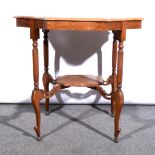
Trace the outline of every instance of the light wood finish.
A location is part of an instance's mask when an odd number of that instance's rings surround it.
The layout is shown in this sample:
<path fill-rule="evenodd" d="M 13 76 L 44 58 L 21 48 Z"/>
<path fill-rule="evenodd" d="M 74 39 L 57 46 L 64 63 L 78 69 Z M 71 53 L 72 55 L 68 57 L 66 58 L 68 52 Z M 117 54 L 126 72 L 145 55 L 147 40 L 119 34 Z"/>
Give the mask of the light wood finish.
<path fill-rule="evenodd" d="M 126 39 L 126 29 L 137 29 L 141 28 L 143 18 L 119 18 L 109 19 L 105 18 L 101 19 L 93 18 L 61 18 L 39 17 L 15 16 L 17 26 L 30 28 L 30 37 L 33 43 L 33 51 L 32 49 L 33 57 L 33 67 L 34 89 L 32 92 L 32 103 L 34 107 L 36 115 L 36 123 L 35 130 L 37 135 L 37 139 L 40 140 L 40 100 L 45 99 L 45 109 L 47 113 L 49 110 L 49 98 L 54 95 L 62 89 L 72 86 L 87 87 L 93 89 L 97 91 L 105 98 L 111 101 L 111 109 L 112 117 L 114 114 L 114 138 L 115 142 L 118 142 L 118 138 L 120 131 L 119 122 L 120 116 L 124 101 L 124 97 L 122 89 L 123 65 L 123 56 L 124 52 L 123 49 L 124 45 L 123 44 Z M 48 69 L 49 60 L 48 45 L 48 32 L 51 30 L 69 30 L 92 31 L 112 31 L 114 36 L 113 38 L 112 61 L 112 73 L 107 80 L 103 80 L 102 77 L 89 75 L 70 75 L 60 76 L 55 79 L 49 74 Z M 44 54 L 44 68 L 43 81 L 44 89 L 39 89 L 39 66 L 38 49 L 39 29 L 42 29 L 44 34 L 43 48 Z M 111 85 L 111 92 L 107 93 L 101 86 L 105 86 L 106 85 Z M 53 83 L 53 87 L 49 92 L 49 83 Z"/>

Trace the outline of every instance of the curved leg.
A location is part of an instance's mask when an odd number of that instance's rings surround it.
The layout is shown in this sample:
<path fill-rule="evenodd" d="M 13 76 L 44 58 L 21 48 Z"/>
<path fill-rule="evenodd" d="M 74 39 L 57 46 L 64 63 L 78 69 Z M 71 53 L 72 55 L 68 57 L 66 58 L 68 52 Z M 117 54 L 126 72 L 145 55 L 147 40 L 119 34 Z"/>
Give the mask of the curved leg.
<path fill-rule="evenodd" d="M 115 93 L 115 99 L 116 103 L 115 110 L 115 115 L 114 122 L 115 126 L 114 139 L 115 142 L 118 142 L 118 137 L 121 130 L 119 127 L 119 121 L 122 108 L 122 107 L 124 103 L 124 96 L 122 91 L 119 91 Z"/>
<path fill-rule="evenodd" d="M 122 28 L 122 29 L 123 30 L 119 31 L 119 42 L 118 49 L 119 47 L 118 54 L 117 71 L 117 90 L 114 94 L 115 102 L 115 116 L 114 121 L 115 127 L 114 138 L 115 142 L 118 142 L 118 137 L 120 132 L 119 123 L 120 115 L 122 108 L 122 107 L 124 103 L 124 97 L 121 87 L 122 89 L 122 83 L 123 67 L 123 53 L 124 55 L 123 46 L 124 48 L 123 42 L 125 39 L 126 29 L 125 31 L 125 26 L 123 23 Z"/>
<path fill-rule="evenodd" d="M 36 29 L 35 26 L 35 21 L 32 19 L 30 22 L 30 38 L 31 38 L 33 42 L 32 46 L 33 46 L 32 52 L 33 64 L 33 73 L 34 85 L 34 89 L 32 93 L 31 100 L 32 98 L 32 104 L 33 104 L 36 116 L 36 127 L 35 125 L 34 129 L 37 135 L 37 140 L 40 140 L 40 101 L 43 97 L 44 93 L 40 90 L 39 89 L 39 66 L 38 49 L 38 45 L 37 41 L 39 38 L 39 29 Z"/>
<path fill-rule="evenodd" d="M 40 94 L 39 90 L 33 90 L 32 94 L 32 98 L 30 99 L 32 99 L 32 103 L 35 111 L 36 117 L 36 127 L 35 125 L 34 129 L 37 135 L 37 140 L 39 141 L 41 139 L 40 136 L 40 124 L 41 120 L 40 115 Z"/>

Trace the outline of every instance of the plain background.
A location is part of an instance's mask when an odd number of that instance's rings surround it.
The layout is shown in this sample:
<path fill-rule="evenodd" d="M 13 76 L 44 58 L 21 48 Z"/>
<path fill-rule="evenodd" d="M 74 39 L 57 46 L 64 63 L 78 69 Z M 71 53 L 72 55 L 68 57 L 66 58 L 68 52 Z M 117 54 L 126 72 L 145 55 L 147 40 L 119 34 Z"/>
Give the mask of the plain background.
<path fill-rule="evenodd" d="M 33 1 L 17 0 L 12 1 L 6 0 L 0 4 L 0 20 L 1 18 L 0 30 L 0 103 L 23 103 L 30 102 L 30 98 L 33 87 L 32 64 L 32 42 L 29 36 L 29 29 L 25 28 L 17 28 L 15 20 L 13 16 L 18 15 L 41 16 L 64 17 L 112 18 L 133 17 L 143 17 L 142 29 L 127 31 L 127 40 L 124 44 L 124 64 L 123 85 L 123 89 L 125 97 L 125 103 L 136 104 L 155 104 L 155 73 L 154 69 L 155 63 L 155 54 L 154 47 L 155 41 L 154 37 L 155 31 L 155 26 L 154 13 L 155 15 L 154 5 L 152 0 L 116 0 L 58 0 L 31 0 Z M 49 33 L 50 40 L 49 44 L 50 48 L 50 72 L 54 77 L 59 75 L 68 74 L 92 74 L 96 75 L 102 73 L 103 78 L 106 79 L 111 73 L 111 54 L 112 36 L 111 32 L 103 32 L 100 34 L 97 32 L 78 32 L 58 31 L 54 31 Z M 95 92 L 85 88 L 73 88 L 63 91 L 55 97 L 53 97 L 51 102 L 76 103 L 97 103 L 107 102 Z M 40 72 L 40 88 L 42 88 L 42 84 L 41 80 L 43 71 L 42 33 L 39 40 Z M 57 66 L 54 66 L 54 58 L 57 58 L 56 62 Z M 56 56 L 55 50 L 59 52 Z M 110 88 L 106 88 L 108 92 Z"/>

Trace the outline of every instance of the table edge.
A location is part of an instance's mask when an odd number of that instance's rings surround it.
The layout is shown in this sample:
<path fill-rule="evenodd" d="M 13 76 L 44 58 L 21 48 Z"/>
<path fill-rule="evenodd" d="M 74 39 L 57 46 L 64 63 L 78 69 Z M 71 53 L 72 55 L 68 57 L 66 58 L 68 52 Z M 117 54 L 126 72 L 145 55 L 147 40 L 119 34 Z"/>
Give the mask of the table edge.
<path fill-rule="evenodd" d="M 140 17 L 132 18 L 77 18 L 61 17 L 45 17 L 29 16 L 14 16 L 14 18 L 19 19 L 32 19 L 36 20 L 51 21 L 78 21 L 76 22 L 80 21 L 85 22 L 83 21 L 88 22 L 106 22 L 121 21 L 141 21 L 145 19 Z"/>

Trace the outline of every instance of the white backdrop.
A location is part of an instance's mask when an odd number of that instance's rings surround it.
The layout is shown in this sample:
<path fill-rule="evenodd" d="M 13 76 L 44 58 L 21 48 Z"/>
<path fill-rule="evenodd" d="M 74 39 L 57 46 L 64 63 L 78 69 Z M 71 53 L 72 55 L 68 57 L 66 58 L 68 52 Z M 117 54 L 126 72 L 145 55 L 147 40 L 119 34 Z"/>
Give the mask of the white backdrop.
<path fill-rule="evenodd" d="M 72 17 L 111 18 L 118 17 L 116 18 L 129 17 L 143 17 L 144 19 L 142 26 L 142 29 L 134 30 L 127 30 L 127 41 L 125 42 L 124 55 L 124 64 L 123 87 L 125 98 L 125 103 L 138 104 L 155 104 L 155 73 L 154 69 L 155 63 L 154 45 L 155 41 L 154 37 L 155 31 L 155 26 L 154 13 L 155 15 L 153 0 L 125 0 L 68 0 L 35 0 L 31 1 L 13 0 L 14 1 L 6 0 L 0 3 L 0 17 L 1 21 L 0 28 L 0 74 L 1 72 L 0 81 L 0 103 L 25 103 L 30 101 L 31 92 L 33 88 L 32 63 L 32 42 L 29 38 L 29 29 L 23 28 L 17 28 L 13 16 L 18 15 L 41 16 L 66 17 Z M 101 74 L 101 55 L 100 51 L 102 51 L 102 75 L 105 80 L 111 73 L 111 52 L 112 36 L 111 32 L 107 33 L 87 32 L 67 32 L 58 31 L 56 32 L 50 32 L 49 36 L 50 38 L 50 73 L 54 76 L 65 74 Z M 97 94 L 95 92 L 85 88 L 71 88 L 57 95 L 57 97 L 53 97 L 51 102 L 80 103 L 107 102 Z M 69 49 L 68 55 L 65 57 L 62 52 L 56 66 L 54 64 L 55 49 L 59 48 L 57 42 L 61 49 L 68 50 L 65 46 L 72 45 Z M 39 41 L 40 67 L 40 86 L 42 88 L 41 79 L 43 71 L 42 48 L 42 34 Z M 89 50 L 89 46 L 90 44 L 92 50 L 90 55 L 86 52 L 82 58 L 82 53 L 76 48 L 79 47 L 79 50 Z M 73 53 L 72 51 L 79 52 L 80 56 L 76 59 L 77 54 L 73 54 L 71 58 L 69 54 Z M 95 36 L 100 42 L 100 46 L 96 45 Z M 102 42 L 102 38 L 105 39 L 105 34 L 108 39 Z M 87 45 L 85 47 L 85 41 Z"/>

